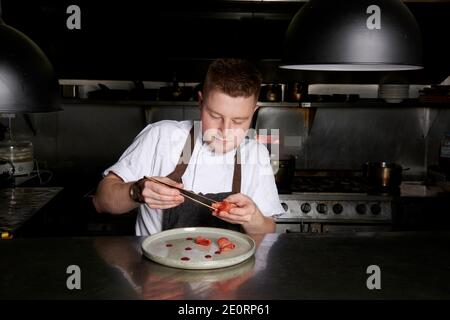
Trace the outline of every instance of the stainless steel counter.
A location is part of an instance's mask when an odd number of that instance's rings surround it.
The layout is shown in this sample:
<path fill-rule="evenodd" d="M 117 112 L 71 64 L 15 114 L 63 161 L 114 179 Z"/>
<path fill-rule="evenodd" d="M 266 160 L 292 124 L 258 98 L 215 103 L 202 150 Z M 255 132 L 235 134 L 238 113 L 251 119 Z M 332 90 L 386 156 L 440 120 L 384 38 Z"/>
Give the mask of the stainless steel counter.
<path fill-rule="evenodd" d="M 18 239 L 0 241 L 0 299 L 18 298 L 61 299 L 382 299 L 450 299 L 450 233 L 412 233 L 362 233 L 351 236 L 302 234 L 270 234 L 263 236 L 254 236 L 258 246 L 255 257 L 239 265 L 223 269 L 207 271 L 180 270 L 162 266 L 148 260 L 141 255 L 140 244 L 144 238 L 128 237 L 66 238 Z M 369 290 L 365 284 L 369 275 L 366 271 L 369 265 L 378 265 L 381 270 L 381 290 Z M 81 289 L 69 290 L 66 286 L 67 279 L 70 275 L 65 272 L 70 265 L 78 265 L 81 271 Z"/>
<path fill-rule="evenodd" d="M 440 186 L 434 185 L 427 185 L 423 182 L 411 181 L 404 181 L 400 187 L 400 196 L 404 198 L 433 198 L 440 197 L 450 199 L 450 193 L 445 190 Z"/>
<path fill-rule="evenodd" d="M 59 193 L 64 188 L 58 187 L 37 187 L 35 188 L 6 188 L 0 189 L 0 231 L 5 232 L 14 232 L 33 216 L 37 212 Z"/>

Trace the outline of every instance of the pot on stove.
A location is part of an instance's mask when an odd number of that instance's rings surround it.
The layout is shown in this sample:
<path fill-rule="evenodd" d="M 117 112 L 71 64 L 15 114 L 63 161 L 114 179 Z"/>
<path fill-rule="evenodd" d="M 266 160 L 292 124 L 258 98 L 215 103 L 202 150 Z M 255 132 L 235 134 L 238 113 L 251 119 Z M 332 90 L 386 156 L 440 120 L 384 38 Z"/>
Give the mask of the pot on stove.
<path fill-rule="evenodd" d="M 362 169 L 363 175 L 367 180 L 370 187 L 378 188 L 382 189 L 386 188 L 391 189 L 400 187 L 402 180 L 402 172 L 410 168 L 403 169 L 402 166 L 396 163 L 380 162 L 367 162 L 363 164 Z"/>

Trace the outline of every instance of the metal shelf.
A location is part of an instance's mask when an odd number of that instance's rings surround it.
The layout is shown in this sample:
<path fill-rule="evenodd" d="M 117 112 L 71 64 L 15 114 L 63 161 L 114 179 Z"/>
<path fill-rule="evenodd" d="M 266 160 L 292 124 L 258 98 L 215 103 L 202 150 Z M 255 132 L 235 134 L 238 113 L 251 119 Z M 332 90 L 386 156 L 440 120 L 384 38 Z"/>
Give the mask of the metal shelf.
<path fill-rule="evenodd" d="M 267 107 L 316 108 L 399 108 L 450 108 L 450 103 L 440 102 L 421 102 L 417 99 L 407 99 L 399 103 L 388 103 L 380 99 L 361 99 L 354 102 L 271 102 L 260 102 L 257 104 L 261 107 Z M 89 104 L 134 106 L 155 107 L 198 107 L 198 101 L 155 101 L 133 100 L 110 100 L 78 99 L 63 99 L 62 104 Z"/>
<path fill-rule="evenodd" d="M 84 105 L 82 104 L 108 105 L 141 106 L 149 107 L 154 106 L 162 106 L 175 107 L 173 106 L 186 107 L 191 106 L 193 107 L 198 105 L 198 102 L 194 101 L 156 101 L 134 100 L 107 100 L 85 99 L 63 99 L 62 102 L 64 104 L 79 104 Z"/>
<path fill-rule="evenodd" d="M 300 106 L 304 108 L 450 108 L 450 103 L 442 103 L 422 102 L 417 99 L 406 99 L 401 102 L 397 103 L 388 103 L 381 99 L 361 99 L 354 102 L 301 102 Z"/>
<path fill-rule="evenodd" d="M 195 101 L 155 101 L 133 100 L 106 100 L 84 99 L 63 99 L 62 102 L 64 104 L 89 104 L 112 105 L 127 105 L 153 107 L 197 107 L 199 102 Z M 299 103 L 291 102 L 259 102 L 258 105 L 262 107 L 299 107 Z"/>

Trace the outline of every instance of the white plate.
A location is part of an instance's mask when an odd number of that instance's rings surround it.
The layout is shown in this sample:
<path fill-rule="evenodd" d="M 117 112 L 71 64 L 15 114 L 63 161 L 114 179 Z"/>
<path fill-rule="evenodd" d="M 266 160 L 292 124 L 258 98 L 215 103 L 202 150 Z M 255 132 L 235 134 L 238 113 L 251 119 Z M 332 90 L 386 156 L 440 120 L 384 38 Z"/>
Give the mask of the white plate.
<path fill-rule="evenodd" d="M 254 240 L 245 234 L 225 229 L 204 227 L 197 227 L 193 228 L 180 228 L 164 231 L 148 237 L 144 240 L 141 246 L 145 256 L 158 263 L 171 267 L 186 269 L 213 269 L 226 267 L 238 264 L 250 258 L 254 253 L 256 248 Z M 219 250 L 217 240 L 222 237 L 226 237 L 237 246 L 233 249 L 219 254 L 215 253 Z M 209 246 L 196 245 L 195 240 L 198 235 L 209 239 L 213 242 Z M 185 257 L 190 260 L 182 260 Z"/>

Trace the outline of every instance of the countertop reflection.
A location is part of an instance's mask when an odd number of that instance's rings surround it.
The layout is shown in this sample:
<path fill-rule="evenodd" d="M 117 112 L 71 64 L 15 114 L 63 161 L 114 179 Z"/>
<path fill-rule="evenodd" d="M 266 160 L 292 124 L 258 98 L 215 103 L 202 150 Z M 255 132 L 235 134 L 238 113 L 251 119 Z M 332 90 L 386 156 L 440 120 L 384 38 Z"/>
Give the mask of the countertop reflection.
<path fill-rule="evenodd" d="M 144 257 L 140 246 L 144 237 L 45 238 L 37 239 L 17 239 L 0 241 L 0 253 L 2 260 L 0 267 L 0 299 L 34 298 L 43 299 L 232 299 L 240 300 L 277 299 L 437 299 L 450 298 L 450 255 L 448 251 L 450 244 L 450 232 L 404 232 L 388 232 L 384 233 L 362 233 L 350 235 L 284 234 L 269 234 L 262 236 L 252 236 L 258 245 L 255 256 L 241 264 L 226 268 L 213 270 L 185 270 L 166 267 L 153 262 Z M 377 265 L 381 268 L 382 290 L 368 290 L 367 285 L 367 267 Z M 66 285 L 68 277 L 67 268 L 72 265 L 80 266 L 81 273 L 81 290 L 69 290 Z"/>

